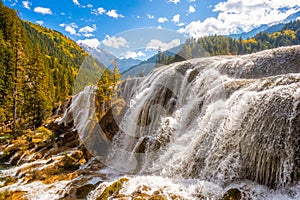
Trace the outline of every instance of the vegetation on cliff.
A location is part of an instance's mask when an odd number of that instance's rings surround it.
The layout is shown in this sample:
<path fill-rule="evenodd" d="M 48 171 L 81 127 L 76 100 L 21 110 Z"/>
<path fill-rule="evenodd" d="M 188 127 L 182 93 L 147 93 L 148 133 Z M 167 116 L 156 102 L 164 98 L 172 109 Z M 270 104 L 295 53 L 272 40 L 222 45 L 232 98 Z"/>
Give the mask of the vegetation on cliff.
<path fill-rule="evenodd" d="M 97 71 L 101 72 L 104 67 L 100 62 L 90 56 L 79 46 L 75 42 L 58 32 L 32 23 L 20 20 L 17 11 L 7 8 L 0 0 L 0 101 L 0 129 L 15 131 L 29 128 L 33 129 L 41 125 L 46 118 L 51 115 L 54 108 L 62 101 L 71 95 L 75 79 L 83 62 L 87 69 L 92 68 L 93 72 Z M 78 90 L 88 84 L 89 79 L 93 80 L 98 78 L 99 74 L 85 70 L 77 81 L 76 87 Z"/>

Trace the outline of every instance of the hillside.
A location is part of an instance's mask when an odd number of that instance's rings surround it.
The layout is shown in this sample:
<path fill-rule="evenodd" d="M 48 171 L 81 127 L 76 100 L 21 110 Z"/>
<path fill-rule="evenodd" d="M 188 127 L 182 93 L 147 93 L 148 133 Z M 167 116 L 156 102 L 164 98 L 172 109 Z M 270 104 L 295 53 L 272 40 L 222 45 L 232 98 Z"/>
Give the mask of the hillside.
<path fill-rule="evenodd" d="M 82 64 L 85 63 L 88 69 L 92 67 L 92 71 L 98 70 L 99 72 L 103 69 L 103 65 L 95 59 L 91 57 L 79 46 L 73 41 L 56 31 L 25 21 L 19 19 L 17 12 L 3 5 L 2 1 L 0 1 L 0 96 L 0 125 L 9 129 L 13 127 L 13 129 L 33 128 L 40 125 L 47 116 L 51 115 L 54 108 L 73 93 L 72 89 L 74 84 L 75 78 Z M 89 82 L 84 79 L 85 75 L 90 79 L 94 79 L 100 75 L 93 73 L 81 73 L 81 79 L 76 83 L 80 89 Z M 16 122 L 14 127 L 13 121 Z"/>

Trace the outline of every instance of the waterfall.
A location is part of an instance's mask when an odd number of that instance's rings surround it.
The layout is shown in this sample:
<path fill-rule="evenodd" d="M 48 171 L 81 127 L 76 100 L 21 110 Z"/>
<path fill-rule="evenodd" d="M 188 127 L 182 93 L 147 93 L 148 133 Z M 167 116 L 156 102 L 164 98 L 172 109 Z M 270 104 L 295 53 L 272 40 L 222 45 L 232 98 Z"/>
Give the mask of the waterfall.
<path fill-rule="evenodd" d="M 271 188 L 277 188 L 298 183 L 300 179 L 300 61 L 300 46 L 296 46 L 264 51 L 254 54 L 242 56 L 223 56 L 200 58 L 160 67 L 151 72 L 148 76 L 142 79 L 134 79 L 120 84 L 117 98 L 122 98 L 126 103 L 121 117 L 114 117 L 119 130 L 114 133 L 111 141 L 104 136 L 102 128 L 93 120 L 93 89 L 88 87 L 74 98 L 71 106 L 62 119 L 66 124 L 69 120 L 68 116 L 72 113 L 75 125 L 82 139 L 86 142 L 88 150 L 101 159 L 106 165 L 122 171 L 134 173 L 151 173 L 159 176 L 189 178 L 213 182 L 222 186 L 226 186 L 236 181 L 249 180 L 265 185 Z"/>

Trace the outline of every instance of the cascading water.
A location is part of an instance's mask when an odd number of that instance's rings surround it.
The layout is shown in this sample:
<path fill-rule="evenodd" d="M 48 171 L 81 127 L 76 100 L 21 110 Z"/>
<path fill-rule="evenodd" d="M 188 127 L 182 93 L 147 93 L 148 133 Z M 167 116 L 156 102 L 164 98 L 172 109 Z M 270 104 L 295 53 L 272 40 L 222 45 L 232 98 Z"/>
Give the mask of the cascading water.
<path fill-rule="evenodd" d="M 115 117 L 118 128 L 111 141 L 105 135 L 100 126 L 89 122 L 93 115 L 84 113 L 91 113 L 90 104 L 92 100 L 81 102 L 80 106 L 89 108 L 85 112 L 81 109 L 72 110 L 75 117 L 75 124 L 81 137 L 90 151 L 108 166 L 125 172 L 147 174 L 175 179 L 196 180 L 195 184 L 205 185 L 216 184 L 214 191 L 231 186 L 246 185 L 251 181 L 279 190 L 286 187 L 294 188 L 293 191 L 298 190 L 300 177 L 300 50 L 298 46 L 265 51 L 256 54 L 241 56 L 226 56 L 202 58 L 164 66 L 156 69 L 144 79 L 131 80 L 120 85 L 118 98 L 122 98 L 128 105 L 124 107 L 122 117 Z M 73 102 L 74 109 L 78 104 L 76 99 L 87 94 L 83 91 Z M 299 190 L 295 192 L 289 197 L 293 198 L 299 197 Z M 267 199 L 275 196 L 265 195 Z M 262 197 L 251 196 L 258 199 Z M 81 116 L 78 122 L 77 116 Z M 215 198 L 221 196 L 216 194 Z M 89 125 L 83 128 L 84 124 Z"/>

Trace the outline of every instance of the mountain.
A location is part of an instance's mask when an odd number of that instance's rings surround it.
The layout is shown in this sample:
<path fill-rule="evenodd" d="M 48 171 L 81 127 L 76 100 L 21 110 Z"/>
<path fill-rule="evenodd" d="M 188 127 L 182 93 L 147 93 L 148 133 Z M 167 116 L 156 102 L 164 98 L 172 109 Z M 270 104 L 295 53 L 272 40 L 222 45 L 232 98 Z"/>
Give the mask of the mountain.
<path fill-rule="evenodd" d="M 118 67 L 120 73 L 121 73 L 127 70 L 136 65 L 140 64 L 142 61 L 142 60 L 130 58 L 127 59 L 125 58 L 121 59 L 117 59 L 115 60 Z M 113 69 L 113 65 L 111 63 L 108 67 L 109 69 Z"/>
<path fill-rule="evenodd" d="M 292 21 L 294 21 L 298 19 L 299 19 L 300 15 L 300 11 L 299 11 L 295 13 L 286 18 L 283 23 L 288 23 Z"/>
<path fill-rule="evenodd" d="M 84 50 L 106 66 L 107 67 L 111 65 L 112 63 L 116 58 L 115 56 L 108 52 L 103 48 L 100 46 L 99 46 L 96 48 L 94 48 L 82 43 L 79 43 L 79 44 Z"/>
<path fill-rule="evenodd" d="M 248 31 L 250 32 L 245 32 L 237 34 L 230 34 L 229 36 L 233 38 L 237 39 L 241 37 L 244 39 L 253 37 L 260 32 L 266 31 L 264 32 L 271 33 L 276 32 L 283 28 L 284 24 L 289 23 L 289 22 L 297 20 L 300 16 L 300 11 L 297 12 L 289 16 L 284 20 L 281 22 L 269 24 L 265 24 L 253 29 L 254 30 Z"/>
<path fill-rule="evenodd" d="M 155 55 L 149 58 L 145 61 L 140 62 L 139 64 L 133 66 L 122 72 L 122 79 L 125 79 L 129 77 L 140 77 L 145 76 L 149 73 L 157 66 L 158 54 L 155 54 Z M 171 54 L 170 55 L 171 57 Z"/>
<path fill-rule="evenodd" d="M 134 65 L 130 68 L 127 69 L 122 72 L 122 78 L 125 79 L 128 77 L 138 77 L 145 76 L 149 73 L 156 67 L 158 66 L 159 54 L 160 53 L 158 53 L 144 61 L 143 61 L 136 65 Z M 182 47 L 182 45 L 178 45 L 180 46 L 174 47 L 161 53 L 163 54 L 165 58 L 172 58 L 176 56 L 178 54 Z M 166 63 L 159 63 L 159 65 L 164 64 L 168 64 Z"/>
<path fill-rule="evenodd" d="M 82 43 L 79 43 L 80 46 L 88 53 L 97 59 L 106 66 L 110 70 L 114 68 L 113 64 L 112 64 L 115 60 L 116 62 L 120 73 L 121 73 L 138 64 L 142 62 L 142 61 L 138 59 L 128 58 L 129 59 L 123 58 L 124 59 L 117 58 L 113 55 L 100 46 L 99 46 L 96 48 L 94 48 Z"/>
<path fill-rule="evenodd" d="M 127 70 L 122 73 L 122 79 L 125 79 L 131 77 L 142 77 L 150 73 L 156 67 L 156 63 L 154 62 L 155 63 L 148 62 L 150 63 L 141 63 L 138 65 L 134 66 Z"/>
<path fill-rule="evenodd" d="M 237 39 L 239 39 L 241 37 L 245 39 L 246 38 L 250 38 L 254 36 L 260 32 L 264 31 L 270 27 L 267 25 L 262 25 L 258 27 L 251 30 L 252 31 L 246 32 L 245 32 L 237 34 L 230 34 L 230 37 Z"/>

